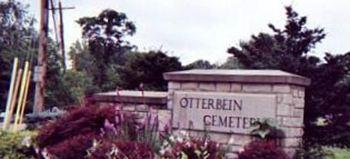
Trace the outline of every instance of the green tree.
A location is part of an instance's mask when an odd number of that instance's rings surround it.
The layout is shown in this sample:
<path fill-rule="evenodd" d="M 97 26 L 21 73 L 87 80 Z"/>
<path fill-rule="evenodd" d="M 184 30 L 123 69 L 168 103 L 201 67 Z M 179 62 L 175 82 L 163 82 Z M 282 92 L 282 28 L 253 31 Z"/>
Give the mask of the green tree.
<path fill-rule="evenodd" d="M 228 57 L 224 63 L 220 65 L 220 67 L 218 68 L 223 69 L 243 69 L 244 67 L 239 61 L 237 58 L 233 57 Z"/>
<path fill-rule="evenodd" d="M 36 65 L 37 52 L 38 48 L 38 34 L 33 25 L 35 21 L 34 17 L 28 16 L 27 7 L 15 0 L 8 0 L 10 1 L 0 2 L 0 16 L 1 14 L 0 23 L 0 62 L 1 66 L 0 79 L 0 111 L 5 105 L 6 99 L 8 94 L 8 90 L 10 82 L 10 76 L 12 69 L 12 64 L 14 57 L 19 57 L 21 64 L 22 69 L 24 60 L 32 60 L 32 66 Z M 48 63 L 45 94 L 46 106 L 60 106 L 57 98 L 61 96 L 62 76 L 63 78 L 62 67 L 62 58 L 58 53 L 58 45 L 53 40 L 49 38 L 48 53 L 47 63 Z M 34 82 L 31 81 L 28 98 L 28 106 L 25 108 L 31 109 L 34 93 Z"/>
<path fill-rule="evenodd" d="M 350 134 L 344 135 L 342 131 L 350 131 L 348 123 L 350 117 L 349 108 L 349 102 L 350 98 L 349 91 L 349 54 L 333 56 L 328 53 L 325 57 L 325 62 L 321 62 L 319 58 L 308 54 L 325 36 L 324 30 L 320 28 L 311 29 L 306 27 L 307 17 L 301 16 L 290 7 L 286 7 L 287 22 L 283 29 L 279 29 L 270 23 L 269 26 L 272 30 L 272 34 L 261 33 L 256 36 L 254 34 L 249 42 L 241 42 L 239 47 L 231 47 L 227 51 L 235 56 L 244 68 L 253 69 L 278 69 L 308 77 L 312 80 L 311 86 L 307 88 L 306 93 L 305 122 L 305 135 L 306 139 L 314 143 L 327 144 L 339 144 L 350 145 Z M 325 128 L 321 128 L 314 124 L 318 117 L 324 117 L 331 123 L 338 123 Z M 333 137 L 338 135 L 338 140 Z M 326 136 L 324 139 L 322 136 Z"/>
<path fill-rule="evenodd" d="M 184 69 L 188 70 L 189 69 L 213 69 L 217 67 L 216 65 L 210 63 L 209 61 L 205 60 L 197 60 L 193 62 L 185 66 L 184 65 Z"/>
<path fill-rule="evenodd" d="M 120 68 L 120 78 L 122 83 L 119 85 L 123 88 L 128 89 L 133 89 L 138 88 L 141 83 L 143 83 L 146 90 L 167 90 L 167 82 L 163 78 L 163 73 L 171 71 L 182 70 L 181 64 L 177 57 L 170 57 L 161 51 L 152 51 L 145 53 L 134 53 L 129 55 L 124 67 Z"/>
<path fill-rule="evenodd" d="M 125 36 L 130 36 L 134 34 L 136 30 L 135 26 L 132 22 L 128 20 L 127 16 L 123 13 L 108 9 L 103 11 L 96 17 L 86 17 L 80 18 L 77 22 L 82 28 L 82 32 L 83 38 L 87 41 L 88 45 L 89 51 L 91 57 L 90 61 L 95 68 L 92 72 L 86 72 L 93 77 L 93 81 L 100 89 L 104 91 L 110 89 L 114 89 L 115 85 L 107 83 L 106 82 L 111 71 L 115 67 L 111 65 L 122 65 L 125 60 L 125 54 L 131 51 L 133 47 L 129 42 L 125 40 Z"/>
<path fill-rule="evenodd" d="M 325 38 L 324 30 L 319 28 L 311 29 L 306 27 L 307 18 L 304 16 L 300 17 L 291 7 L 286 7 L 286 11 L 287 19 L 286 24 L 283 29 L 279 29 L 270 23 L 269 26 L 273 32 L 271 35 L 266 33 L 261 33 L 256 36 L 252 36 L 250 42 L 241 42 L 239 48 L 235 47 L 228 48 L 228 52 L 234 55 L 244 67 L 258 69 L 282 69 L 282 70 L 298 74 L 305 75 L 304 68 L 314 67 L 321 61 L 316 57 L 307 55 L 312 48 L 323 39 Z"/>
<path fill-rule="evenodd" d="M 322 145 L 335 145 L 350 146 L 350 80 L 350 52 L 342 55 L 331 55 L 328 52 L 324 58 L 325 63 L 320 64 L 316 70 L 311 74 L 308 77 L 312 79 L 312 83 L 308 90 L 306 101 L 306 107 L 305 111 L 306 119 L 305 125 L 306 127 L 305 136 L 314 143 L 318 143 Z M 321 126 L 315 123 L 316 121 L 321 118 L 325 119 L 327 125 Z"/>
<path fill-rule="evenodd" d="M 14 57 L 19 57 L 20 61 L 23 61 L 29 57 L 33 52 L 32 45 L 32 39 L 35 39 L 37 34 L 34 29 L 33 24 L 35 22 L 34 18 L 27 15 L 26 7 L 19 2 L 12 0 L 8 1 L 1 1 L 0 4 L 0 64 L 1 68 L 0 75 L 0 112 L 4 107 L 6 102 L 7 96 L 7 92 L 10 84 L 11 68 Z"/>

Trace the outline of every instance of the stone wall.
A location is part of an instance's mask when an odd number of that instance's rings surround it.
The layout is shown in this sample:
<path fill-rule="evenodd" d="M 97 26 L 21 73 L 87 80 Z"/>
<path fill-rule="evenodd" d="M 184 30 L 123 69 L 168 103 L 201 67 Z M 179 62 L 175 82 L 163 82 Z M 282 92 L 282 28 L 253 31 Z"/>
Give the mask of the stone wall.
<path fill-rule="evenodd" d="M 147 116 L 145 115 L 150 114 L 154 116 L 157 115 L 159 120 L 159 130 L 161 131 L 164 129 L 165 125 L 170 123 L 171 119 L 171 110 L 167 109 L 167 92 L 144 91 L 142 96 L 142 91 L 125 91 L 114 92 L 97 93 L 92 97 L 91 101 L 97 106 L 114 106 L 118 107 L 122 110 L 132 112 L 138 114 L 143 120 Z"/>
<path fill-rule="evenodd" d="M 201 74 L 204 72 L 193 70 L 195 71 L 175 72 L 165 75 L 165 77 L 168 81 L 168 107 L 171 111 L 177 106 L 174 102 L 174 95 L 178 92 L 210 92 L 214 94 L 218 92 L 225 92 L 235 94 L 253 94 L 262 95 L 271 94 L 276 96 L 276 109 L 275 120 L 277 123 L 279 129 L 284 131 L 285 137 L 282 141 L 282 146 L 291 157 L 302 140 L 303 130 L 304 103 L 305 91 L 305 86 L 309 84 L 310 81 L 303 79 L 305 83 L 300 83 L 295 81 L 296 78 L 303 78 L 299 76 L 282 72 L 271 72 L 267 71 L 263 72 L 242 74 L 243 73 L 232 72 L 229 77 L 234 80 L 228 79 L 227 72 L 223 71 L 215 72 Z M 212 140 L 228 145 L 230 152 L 227 157 L 230 158 L 235 158 L 238 151 L 242 149 L 244 145 L 250 142 L 251 140 L 250 134 L 214 132 L 210 132 L 209 134 Z M 204 134 L 204 131 L 198 130 L 187 130 L 190 134 L 195 136 Z M 178 128 L 173 124 L 175 134 L 184 128 Z M 257 112 L 262 111 L 265 107 L 255 107 Z M 265 80 L 264 76 L 270 79 L 272 75 L 276 75 L 274 79 L 270 80 Z M 242 76 L 247 76 L 250 78 L 246 80 Z M 209 78 L 212 76 L 216 76 L 218 78 Z M 233 143 L 228 143 L 228 141 L 233 141 Z M 220 78 L 222 74 L 226 75 Z M 252 78 L 256 78 L 255 82 Z M 238 77 L 238 79 L 233 77 Z"/>

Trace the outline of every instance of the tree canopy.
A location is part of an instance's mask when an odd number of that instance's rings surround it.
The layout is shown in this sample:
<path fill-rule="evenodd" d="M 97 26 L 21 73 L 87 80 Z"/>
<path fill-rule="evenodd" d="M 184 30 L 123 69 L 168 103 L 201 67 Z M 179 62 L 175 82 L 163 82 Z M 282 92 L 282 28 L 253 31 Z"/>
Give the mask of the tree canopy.
<path fill-rule="evenodd" d="M 177 57 L 171 57 L 167 56 L 164 52 L 160 51 L 149 51 L 151 52 L 139 53 L 134 53 L 129 56 L 124 66 L 120 70 L 120 78 L 121 82 L 120 86 L 125 89 L 134 89 L 138 88 L 141 82 L 146 90 L 167 90 L 167 82 L 163 78 L 163 73 L 172 71 L 181 70 L 182 66 Z"/>
<path fill-rule="evenodd" d="M 8 87 L 10 83 L 11 68 L 14 57 L 19 57 L 20 61 L 22 61 L 26 59 L 33 54 L 33 50 L 34 44 L 33 40 L 35 41 L 37 34 L 33 26 L 35 21 L 33 17 L 28 16 L 26 13 L 26 7 L 20 3 L 15 1 L 2 1 L 0 4 L 0 64 L 1 68 L 0 75 L 0 111 L 2 108 L 1 106 L 5 106 L 7 95 Z"/>
<path fill-rule="evenodd" d="M 310 67 L 314 67 L 320 61 L 316 56 L 308 56 L 309 51 L 313 48 L 325 38 L 324 30 L 320 28 L 311 29 L 306 26 L 307 18 L 304 16 L 299 16 L 297 12 L 292 9 L 289 5 L 286 9 L 287 20 L 284 28 L 280 29 L 271 24 L 267 25 L 271 28 L 273 34 L 264 33 L 260 33 L 256 36 L 254 34 L 248 42 L 241 42 L 239 48 L 235 47 L 229 47 L 228 52 L 234 55 L 245 67 L 255 69 L 281 69 L 290 72 L 303 75 L 304 69 Z"/>
<path fill-rule="evenodd" d="M 239 47 L 230 47 L 227 51 L 231 54 L 242 64 L 244 68 L 253 69 L 278 69 L 308 77 L 313 81 L 306 91 L 305 124 L 305 139 L 313 143 L 330 144 L 337 144 L 350 145 L 350 140 L 343 140 L 350 137 L 350 134 L 340 133 L 345 130 L 349 131 L 350 107 L 349 103 L 350 99 L 349 74 L 349 53 L 342 55 L 336 55 L 326 54 L 323 62 L 318 57 L 309 55 L 311 49 L 315 48 L 316 44 L 321 42 L 325 37 L 324 29 L 320 28 L 310 28 L 306 26 L 307 20 L 306 16 L 299 16 L 297 12 L 292 9 L 289 5 L 286 9 L 287 20 L 284 27 L 280 29 L 271 24 L 267 25 L 272 29 L 272 34 L 264 33 L 260 33 L 252 36 L 248 42 L 241 42 Z M 330 124 L 325 127 L 319 127 L 314 123 L 320 117 L 329 119 Z M 333 136 L 338 136 L 337 140 Z"/>
<path fill-rule="evenodd" d="M 107 90 L 114 89 L 115 85 L 106 84 L 106 81 L 108 81 L 108 72 L 112 69 L 111 66 L 123 64 L 125 60 L 125 54 L 131 51 L 133 47 L 129 42 L 125 40 L 125 36 L 130 36 L 134 34 L 136 30 L 136 28 L 133 22 L 129 21 L 125 13 L 119 12 L 112 10 L 108 9 L 101 12 L 98 16 L 90 17 L 86 17 L 80 18 L 77 22 L 82 28 L 82 37 L 87 41 L 92 65 L 99 71 L 86 72 L 93 77 L 93 81 L 100 89 L 105 91 Z"/>

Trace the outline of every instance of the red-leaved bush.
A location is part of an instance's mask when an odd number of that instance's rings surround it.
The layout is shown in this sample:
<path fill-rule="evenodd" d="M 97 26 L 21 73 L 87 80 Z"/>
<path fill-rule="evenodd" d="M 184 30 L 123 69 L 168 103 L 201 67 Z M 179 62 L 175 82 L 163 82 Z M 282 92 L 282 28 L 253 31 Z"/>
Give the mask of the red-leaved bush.
<path fill-rule="evenodd" d="M 131 159 L 153 159 L 154 157 L 154 153 L 148 144 L 136 142 L 134 141 L 113 141 L 115 142 L 105 140 L 98 143 L 95 143 L 93 147 L 89 150 L 88 154 L 88 158 L 91 159 L 108 159 L 112 158 L 117 159 L 126 159 L 124 158 Z"/>
<path fill-rule="evenodd" d="M 243 151 L 238 155 L 238 159 L 289 159 L 288 155 L 280 148 L 277 146 L 276 146 L 275 142 L 263 140 L 258 140 L 250 143 L 246 146 L 245 146 Z"/>
<path fill-rule="evenodd" d="M 179 158 L 200 159 L 206 158 L 207 159 L 218 159 L 223 158 L 223 153 L 224 153 L 222 148 L 219 144 L 214 141 L 205 138 L 201 139 L 198 139 L 190 137 L 189 138 L 179 139 L 172 143 L 167 146 L 166 146 L 161 149 L 166 150 L 160 155 L 164 158 L 168 159 Z M 172 141 L 168 140 L 166 140 L 170 142 Z"/>
<path fill-rule="evenodd" d="M 72 110 L 57 120 L 47 124 L 40 129 L 37 139 L 38 147 L 43 150 L 46 149 L 50 155 L 60 159 L 69 159 L 84 158 L 87 154 L 87 149 L 93 146 L 93 140 L 101 140 L 105 138 L 109 138 L 108 133 L 111 129 L 115 130 L 116 136 L 123 136 L 128 135 L 128 139 L 137 139 L 137 123 L 136 118 L 134 115 L 121 112 L 115 107 L 98 107 L 91 105 L 89 106 L 83 107 Z M 121 131 L 121 128 L 126 128 L 128 131 Z M 125 133 L 123 134 L 116 134 L 118 133 Z"/>
<path fill-rule="evenodd" d="M 50 158 L 64 159 L 83 158 L 86 156 L 86 150 L 92 146 L 92 139 L 96 138 L 95 134 L 81 134 L 83 135 L 78 135 L 74 136 L 69 139 L 63 141 L 53 146 L 48 146 L 47 149 Z"/>

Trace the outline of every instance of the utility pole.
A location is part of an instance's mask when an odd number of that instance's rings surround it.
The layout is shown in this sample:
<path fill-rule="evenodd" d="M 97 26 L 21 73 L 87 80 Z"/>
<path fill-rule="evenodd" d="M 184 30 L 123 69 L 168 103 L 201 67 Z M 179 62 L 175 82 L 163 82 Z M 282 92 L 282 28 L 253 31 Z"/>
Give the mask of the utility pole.
<path fill-rule="evenodd" d="M 65 45 L 64 42 L 64 35 L 63 18 L 63 10 L 68 9 L 75 9 L 75 7 L 62 7 L 62 5 L 61 1 L 59 1 L 58 8 L 55 7 L 53 3 L 53 0 L 51 0 L 51 8 L 48 10 L 52 10 L 53 15 L 54 13 L 54 11 L 57 10 L 59 11 L 59 16 L 60 20 L 59 25 L 59 37 L 60 35 L 59 45 L 60 51 L 63 59 L 62 63 L 65 71 L 67 66 L 66 63 Z M 55 18 L 53 18 L 54 23 L 55 22 Z"/>
<path fill-rule="evenodd" d="M 60 30 L 60 46 L 62 54 L 63 59 L 63 63 L 64 71 L 66 70 L 66 58 L 65 51 L 64 36 L 63 20 L 62 5 L 60 0 L 59 3 L 59 8 L 60 22 L 59 26 Z"/>
<path fill-rule="evenodd" d="M 41 14 L 40 21 L 39 46 L 38 63 L 36 67 L 35 68 L 34 76 L 35 86 L 35 93 L 34 104 L 33 113 L 36 114 L 43 111 L 44 107 L 44 103 L 45 83 L 46 72 L 47 62 L 47 56 L 48 36 L 48 4 L 49 6 L 48 0 L 40 0 L 41 2 Z"/>

